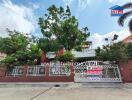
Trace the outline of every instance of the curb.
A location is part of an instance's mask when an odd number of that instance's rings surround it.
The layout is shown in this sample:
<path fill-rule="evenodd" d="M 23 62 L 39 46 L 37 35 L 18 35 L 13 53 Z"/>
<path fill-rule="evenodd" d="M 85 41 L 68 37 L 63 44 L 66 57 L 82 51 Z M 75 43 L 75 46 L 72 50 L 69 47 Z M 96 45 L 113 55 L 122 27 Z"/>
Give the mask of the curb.
<path fill-rule="evenodd" d="M 76 88 L 80 87 L 85 88 L 127 88 L 132 89 L 132 83 L 129 84 L 125 83 L 127 84 L 119 83 L 81 83 L 67 82 L 42 82 L 32 83 L 18 82 L 17 83 L 15 82 L 12 83 L 12 82 L 8 83 L 0 83 L 0 88 L 17 88 L 21 87 L 19 88 L 24 87 L 22 88 L 26 87 L 24 88 L 31 87 L 61 87 Z"/>
<path fill-rule="evenodd" d="M 124 83 L 126 84 L 122 84 L 124 88 L 127 88 L 132 89 L 132 83 Z"/>
<path fill-rule="evenodd" d="M 25 87 L 67 87 L 71 84 L 74 84 L 70 82 L 66 83 L 59 83 L 61 82 L 57 83 L 59 82 L 53 83 L 48 82 L 50 83 L 43 82 L 45 83 L 42 82 L 38 83 L 26 83 L 21 82 L 17 83 L 0 83 L 0 88 L 12 88 Z"/>

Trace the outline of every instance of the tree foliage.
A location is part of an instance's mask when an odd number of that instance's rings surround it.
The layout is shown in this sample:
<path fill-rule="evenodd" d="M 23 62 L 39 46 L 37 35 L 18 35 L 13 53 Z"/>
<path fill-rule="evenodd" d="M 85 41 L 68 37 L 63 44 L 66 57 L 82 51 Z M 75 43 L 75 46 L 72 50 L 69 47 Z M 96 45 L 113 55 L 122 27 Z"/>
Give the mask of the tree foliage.
<path fill-rule="evenodd" d="M 132 58 L 132 43 L 128 43 L 127 47 L 128 57 L 131 58 Z"/>
<path fill-rule="evenodd" d="M 17 32 L 13 32 L 9 34 L 9 37 L 4 38 L 0 38 L 0 52 L 2 52 L 11 55 L 9 54 L 16 53 L 16 51 L 22 50 L 26 50 L 27 46 L 28 46 L 29 42 L 28 38 L 22 34 L 21 34 Z"/>
<path fill-rule="evenodd" d="M 89 35 L 88 28 L 86 27 L 82 29 L 79 29 L 79 23 L 77 19 L 73 15 L 72 17 L 70 9 L 67 5 L 67 8 L 65 9 L 62 7 L 58 7 L 58 8 L 54 5 L 50 6 L 47 10 L 48 10 L 48 13 L 45 14 L 44 17 L 39 18 L 39 24 L 40 26 L 42 34 L 43 32 L 44 38 L 45 38 L 49 39 L 50 41 L 53 36 L 54 36 L 56 40 L 57 40 L 59 44 L 64 46 L 66 50 L 70 50 L 79 46 L 82 42 L 86 40 L 86 39 Z"/>
<path fill-rule="evenodd" d="M 34 60 L 39 60 L 39 59 L 41 55 L 41 51 L 39 50 L 35 51 L 37 50 L 26 50 L 24 51 L 16 51 L 16 53 L 14 54 L 9 55 L 1 62 L 3 63 L 8 67 L 12 67 L 17 66 L 24 65 L 28 64 L 26 65 L 33 65 L 37 63 L 38 62 Z"/>
<path fill-rule="evenodd" d="M 118 60 L 126 61 L 128 58 L 126 46 L 124 43 L 120 42 L 116 43 L 115 43 L 111 45 L 103 45 L 103 47 L 102 48 L 98 47 L 96 50 L 96 55 L 97 59 L 101 60 L 110 61 L 120 61 Z"/>
<path fill-rule="evenodd" d="M 22 65 L 28 64 L 29 65 L 36 64 L 40 59 L 41 54 L 41 50 L 38 45 L 39 44 L 35 44 L 30 42 L 31 40 L 31 39 L 20 33 L 15 31 L 11 32 L 9 35 L 9 37 L 4 38 L 0 38 L 0 44 L 1 44 L 0 48 L 0 52 L 4 52 L 3 53 L 7 54 L 7 57 L 3 60 L 2 61 L 3 64 L 8 67 L 12 67 Z"/>
<path fill-rule="evenodd" d="M 112 39 L 106 38 L 105 39 L 106 43 L 108 41 L 110 41 L 110 45 L 109 42 L 107 45 L 103 45 L 101 49 L 101 47 L 99 47 L 95 50 L 96 52 L 96 58 L 100 60 L 111 61 L 117 61 L 122 60 L 123 61 L 127 61 L 127 60 L 129 56 L 128 55 L 130 54 L 127 54 L 131 52 L 128 51 L 129 46 L 128 45 L 123 43 L 124 42 L 120 42 L 114 43 L 114 41 L 118 39 L 118 35 L 115 34 Z"/>
<path fill-rule="evenodd" d="M 120 26 L 124 26 L 124 23 L 126 19 L 127 19 L 128 17 L 132 16 L 132 3 L 131 2 L 127 3 L 122 6 L 125 11 L 127 9 L 127 11 L 123 15 L 119 17 L 119 19 L 118 19 L 118 23 Z M 128 26 L 129 26 L 129 29 L 132 34 L 132 18 L 129 20 L 129 23 Z M 128 9 L 130 9 L 128 10 Z"/>
<path fill-rule="evenodd" d="M 71 61 L 75 59 L 73 54 L 69 51 L 66 51 L 64 54 L 64 55 L 56 57 L 58 58 L 56 59 L 62 62 L 66 62 Z"/>
<path fill-rule="evenodd" d="M 58 50 L 59 46 L 59 44 L 56 40 L 52 39 L 48 40 L 50 39 L 46 39 L 43 38 L 39 39 L 38 44 L 38 45 L 41 49 L 42 50 L 46 53 L 50 51 L 50 52 L 54 52 Z"/>

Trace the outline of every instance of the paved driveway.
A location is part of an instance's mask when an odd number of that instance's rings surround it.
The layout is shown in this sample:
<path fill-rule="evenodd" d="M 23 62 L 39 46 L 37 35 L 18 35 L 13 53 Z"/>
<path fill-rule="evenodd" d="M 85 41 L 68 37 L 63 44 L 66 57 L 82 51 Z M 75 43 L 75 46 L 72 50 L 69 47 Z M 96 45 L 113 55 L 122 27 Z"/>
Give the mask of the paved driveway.
<path fill-rule="evenodd" d="M 132 100 L 132 89 L 124 88 L 92 88 L 84 87 L 68 88 L 66 87 L 62 88 L 58 88 L 40 87 L 27 87 L 25 88 L 0 88 L 0 100 Z"/>

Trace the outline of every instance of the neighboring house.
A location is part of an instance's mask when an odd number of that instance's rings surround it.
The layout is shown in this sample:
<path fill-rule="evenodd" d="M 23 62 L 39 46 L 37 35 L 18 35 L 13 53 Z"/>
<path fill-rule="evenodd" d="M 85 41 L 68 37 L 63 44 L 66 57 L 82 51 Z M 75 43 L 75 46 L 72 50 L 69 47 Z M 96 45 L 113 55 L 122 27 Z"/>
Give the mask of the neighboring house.
<path fill-rule="evenodd" d="M 95 57 L 95 51 L 96 50 L 92 49 L 86 48 L 88 49 L 83 49 L 83 50 L 79 52 L 80 51 L 72 51 L 72 54 L 74 54 L 75 58 L 91 58 Z"/>
<path fill-rule="evenodd" d="M 6 54 L 0 52 L 0 61 L 4 59 L 6 56 Z"/>
<path fill-rule="evenodd" d="M 124 43 L 130 43 L 131 42 L 132 44 L 132 34 L 130 35 L 123 40 Z"/>
<path fill-rule="evenodd" d="M 92 48 L 92 42 L 87 41 L 83 43 L 85 44 L 82 45 L 82 51 L 77 51 L 73 50 L 72 53 L 73 55 L 74 53 L 75 58 L 87 58 L 85 59 L 90 58 L 96 57 L 95 56 L 95 49 Z M 89 43 L 90 43 L 90 44 L 89 45 Z"/>
<path fill-rule="evenodd" d="M 48 52 L 46 55 L 47 58 L 52 60 L 53 59 L 56 57 L 56 53 L 54 52 Z"/>

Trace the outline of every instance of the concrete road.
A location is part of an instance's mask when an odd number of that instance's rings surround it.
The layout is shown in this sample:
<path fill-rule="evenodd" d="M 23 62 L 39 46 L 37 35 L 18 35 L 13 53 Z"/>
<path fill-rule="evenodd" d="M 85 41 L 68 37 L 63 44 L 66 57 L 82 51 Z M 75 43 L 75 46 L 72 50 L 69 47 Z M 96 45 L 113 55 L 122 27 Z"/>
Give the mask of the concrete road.
<path fill-rule="evenodd" d="M 79 87 L 74 88 L 60 87 L 56 88 L 42 87 L 28 87 L 24 88 L 0 88 L 0 100 L 132 100 L 132 89 L 124 88 L 97 88 Z"/>

